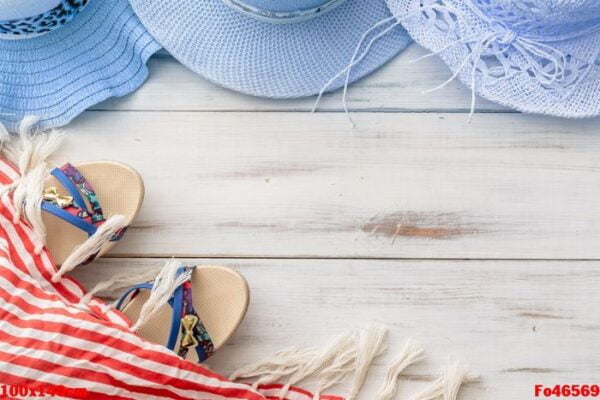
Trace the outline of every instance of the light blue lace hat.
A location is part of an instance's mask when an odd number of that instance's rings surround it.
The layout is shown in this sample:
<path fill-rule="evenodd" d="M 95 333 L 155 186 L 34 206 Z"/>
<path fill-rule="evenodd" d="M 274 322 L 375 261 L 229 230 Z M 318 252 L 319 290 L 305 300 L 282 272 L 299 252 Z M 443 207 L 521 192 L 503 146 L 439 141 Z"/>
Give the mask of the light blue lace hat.
<path fill-rule="evenodd" d="M 395 22 L 383 0 L 130 0 L 134 10 L 148 30 L 175 58 L 194 71 L 221 86 L 252 95 L 276 98 L 304 97 L 318 93 L 329 80 L 348 65 L 363 34 L 379 22 L 383 22 L 369 33 L 372 38 L 389 28 L 389 33 L 376 41 L 366 56 L 352 70 L 350 82 L 365 76 L 385 63 L 406 47 L 411 40 L 400 26 L 390 26 Z M 327 88 L 333 90 L 343 85 L 346 78 L 341 76 Z"/>
<path fill-rule="evenodd" d="M 417 42 L 442 58 L 458 78 L 481 96 L 493 101 L 524 112 L 548 114 L 565 117 L 589 117 L 600 115 L 600 1 L 596 0 L 386 0 L 390 9 L 413 38 Z"/>
<path fill-rule="evenodd" d="M 146 60 L 160 47 L 146 31 L 137 18 L 126 0 L 0 0 L 0 121 L 13 132 L 25 115 L 38 116 L 40 128 L 63 126 L 85 109 L 109 97 L 125 95 L 140 86 L 147 76 Z"/>

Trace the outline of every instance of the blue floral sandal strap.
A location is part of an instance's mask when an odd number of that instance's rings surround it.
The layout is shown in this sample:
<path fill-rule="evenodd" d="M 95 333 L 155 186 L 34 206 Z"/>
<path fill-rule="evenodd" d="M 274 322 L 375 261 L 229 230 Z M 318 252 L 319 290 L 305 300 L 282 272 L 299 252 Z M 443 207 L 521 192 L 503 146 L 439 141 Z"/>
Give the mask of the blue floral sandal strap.
<path fill-rule="evenodd" d="M 92 236 L 106 220 L 94 188 L 72 164 L 68 163 L 59 168 L 55 168 L 51 173 L 65 189 L 70 194 L 66 196 L 59 193 L 56 187 L 49 187 L 44 192 L 41 208 L 45 211 L 86 232 L 88 236 Z M 121 239 L 127 228 L 126 226 L 117 231 L 110 237 L 109 241 L 117 241 Z M 95 258 L 96 254 L 94 254 L 86 261 L 89 262 Z"/>
<path fill-rule="evenodd" d="M 215 347 L 205 327 L 193 306 L 192 287 L 191 281 L 187 281 L 181 287 L 181 300 L 182 298 L 181 318 L 176 323 L 176 310 L 173 306 L 173 315 L 174 315 L 172 327 L 174 328 L 176 324 L 180 325 L 181 336 L 178 355 L 185 359 L 191 347 L 194 348 L 198 356 L 199 363 L 203 361 L 215 353 Z"/>
<path fill-rule="evenodd" d="M 193 306 L 192 288 L 191 279 L 176 287 L 168 302 L 172 309 L 171 324 L 167 341 L 166 347 L 174 352 L 177 345 L 177 340 L 179 337 L 178 355 L 183 358 L 187 356 L 189 351 L 193 348 L 197 354 L 199 362 L 202 362 L 215 353 L 215 347 L 205 327 L 199 317 Z M 129 301 L 133 300 L 140 290 L 152 290 L 155 285 L 151 282 L 136 285 L 126 290 L 116 302 L 114 307 L 121 311 Z M 196 267 L 187 267 L 183 266 L 178 269 L 177 274 L 182 274 L 194 269 Z"/>

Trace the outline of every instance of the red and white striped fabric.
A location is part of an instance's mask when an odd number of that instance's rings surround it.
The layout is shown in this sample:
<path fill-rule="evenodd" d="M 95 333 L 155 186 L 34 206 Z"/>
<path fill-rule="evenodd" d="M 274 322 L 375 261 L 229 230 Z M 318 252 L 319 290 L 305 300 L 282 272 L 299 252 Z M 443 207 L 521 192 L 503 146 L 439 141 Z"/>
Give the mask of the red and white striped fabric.
<path fill-rule="evenodd" d="M 67 388 L 86 390 L 88 399 L 228 399 L 261 400 L 277 398 L 280 385 L 262 386 L 256 391 L 247 385 L 233 382 L 203 367 L 183 360 L 162 346 L 147 342 L 128 329 L 129 323 L 122 314 L 96 298 L 87 305 L 80 302 L 85 292 L 79 283 L 65 276 L 59 283 L 51 283 L 51 277 L 56 269 L 51 257 L 45 249 L 39 256 L 34 254 L 33 233 L 28 224 L 22 220 L 13 225 L 13 206 L 5 197 L 0 203 L 0 384 L 31 389 L 60 385 Z M 0 185 L 6 185 L 18 178 L 18 172 L 8 163 L 0 159 Z M 286 396 L 289 400 L 313 400 L 310 393 L 294 387 Z M 342 400 L 333 396 L 321 396 L 325 400 Z"/>

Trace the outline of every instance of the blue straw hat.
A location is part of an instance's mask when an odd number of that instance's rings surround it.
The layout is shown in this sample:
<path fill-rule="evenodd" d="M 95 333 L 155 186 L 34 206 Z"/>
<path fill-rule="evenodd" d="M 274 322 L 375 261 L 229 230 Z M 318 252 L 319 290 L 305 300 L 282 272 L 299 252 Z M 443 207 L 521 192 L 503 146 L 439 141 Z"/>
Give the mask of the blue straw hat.
<path fill-rule="evenodd" d="M 258 96 L 278 98 L 304 97 L 318 93 L 329 80 L 348 65 L 363 34 L 368 31 L 371 39 L 389 28 L 389 32 L 376 41 L 363 59 L 352 70 L 350 81 L 357 80 L 378 68 L 408 45 L 410 38 L 400 26 L 390 26 L 395 22 L 384 0 L 130 0 L 135 12 L 148 30 L 165 49 L 186 66 L 215 83 L 240 92 Z M 346 77 L 341 76 L 327 88 L 333 90 L 343 85 Z M 379 22 L 378 28 L 370 31 Z M 367 47 L 368 38 L 363 42 Z"/>
<path fill-rule="evenodd" d="M 126 0 L 0 0 L 0 121 L 11 131 L 16 130 L 18 122 L 26 115 L 38 116 L 40 128 L 48 128 L 64 125 L 86 108 L 112 96 L 122 96 L 137 88 L 147 77 L 146 60 L 161 47 L 146 31 L 137 18 Z"/>
<path fill-rule="evenodd" d="M 588 117 L 600 115 L 600 1 L 596 0 L 386 0 L 393 13 L 417 42 L 441 57 L 455 74 L 450 79 L 458 78 L 473 89 L 473 94 L 477 93 L 490 100 L 524 112 L 548 114 L 565 117 Z"/>

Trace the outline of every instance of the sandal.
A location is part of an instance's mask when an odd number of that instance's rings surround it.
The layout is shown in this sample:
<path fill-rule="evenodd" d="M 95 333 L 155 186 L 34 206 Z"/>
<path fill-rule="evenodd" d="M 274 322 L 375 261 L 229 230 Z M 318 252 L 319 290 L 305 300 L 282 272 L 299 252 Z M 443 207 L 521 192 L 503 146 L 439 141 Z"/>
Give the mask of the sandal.
<path fill-rule="evenodd" d="M 132 328 L 144 338 L 154 343 L 163 344 L 183 358 L 193 362 L 203 362 L 226 343 L 238 328 L 245 315 L 249 301 L 249 289 L 246 281 L 241 275 L 229 268 L 214 266 L 187 267 L 172 259 L 166 265 L 153 282 L 139 284 L 127 289 L 115 303 L 115 307 L 132 321 L 136 321 Z"/>
<path fill-rule="evenodd" d="M 59 147 L 62 141 L 62 134 L 55 132 L 40 132 L 34 128 L 37 119 L 31 117 L 22 121 L 19 134 L 2 143 L 0 156 L 12 169 L 5 172 L 11 176 L 11 183 L 0 187 L 0 200 L 13 207 L 13 223 L 17 224 L 22 218 L 32 230 L 33 252 L 38 256 L 46 246 L 59 269 L 52 278 L 52 282 L 58 282 L 63 274 L 106 253 L 123 235 L 127 227 L 138 213 L 144 196 L 144 186 L 140 175 L 130 167 L 113 161 L 89 162 L 75 166 L 68 164 L 50 171 L 48 165 L 48 159 Z"/>
<path fill-rule="evenodd" d="M 43 211 L 42 220 L 46 230 L 46 244 L 57 266 L 64 266 L 59 273 L 60 275 L 80 264 L 88 263 L 110 250 L 123 236 L 127 228 L 139 212 L 144 196 L 144 185 L 140 176 L 132 167 L 113 161 L 99 161 L 80 164 L 76 167 L 68 163 L 61 167 L 54 169 L 44 183 L 43 200 L 41 206 Z"/>

